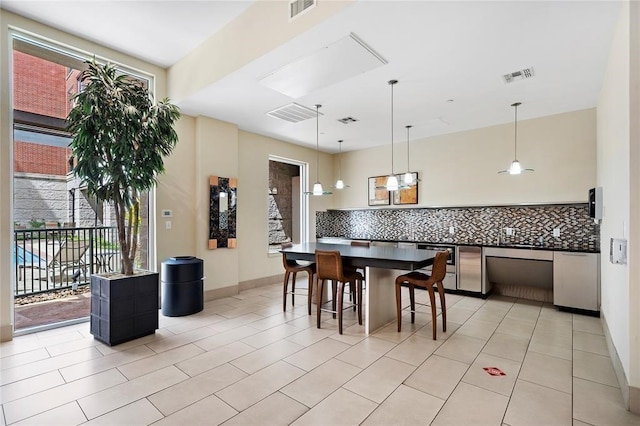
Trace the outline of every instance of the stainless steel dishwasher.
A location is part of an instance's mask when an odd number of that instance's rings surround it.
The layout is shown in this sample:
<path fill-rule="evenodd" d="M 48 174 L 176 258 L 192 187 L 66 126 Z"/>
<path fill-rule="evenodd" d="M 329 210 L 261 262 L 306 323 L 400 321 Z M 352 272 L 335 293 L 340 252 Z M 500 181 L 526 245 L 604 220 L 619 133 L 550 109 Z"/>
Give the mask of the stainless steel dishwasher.
<path fill-rule="evenodd" d="M 457 277 L 459 290 L 481 293 L 482 291 L 482 247 L 476 246 L 457 246 L 457 259 L 456 263 L 458 270 Z"/>

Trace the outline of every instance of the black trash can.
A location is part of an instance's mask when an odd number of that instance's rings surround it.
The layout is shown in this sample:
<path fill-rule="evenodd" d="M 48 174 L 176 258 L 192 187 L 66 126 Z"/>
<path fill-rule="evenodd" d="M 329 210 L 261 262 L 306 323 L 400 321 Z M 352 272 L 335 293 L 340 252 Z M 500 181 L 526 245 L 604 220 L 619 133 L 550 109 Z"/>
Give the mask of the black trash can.
<path fill-rule="evenodd" d="M 161 298 L 162 314 L 166 316 L 184 316 L 199 312 L 203 309 L 203 260 L 192 256 L 175 256 L 163 261 L 161 265 Z"/>

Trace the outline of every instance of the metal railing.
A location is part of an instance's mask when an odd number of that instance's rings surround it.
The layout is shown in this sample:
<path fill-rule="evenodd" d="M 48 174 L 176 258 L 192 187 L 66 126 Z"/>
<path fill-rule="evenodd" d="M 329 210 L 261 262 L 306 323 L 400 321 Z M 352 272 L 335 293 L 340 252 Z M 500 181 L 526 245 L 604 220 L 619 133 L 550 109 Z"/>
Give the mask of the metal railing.
<path fill-rule="evenodd" d="M 44 292 L 80 286 L 89 284 L 92 273 L 119 271 L 121 257 L 117 237 L 117 229 L 113 227 L 77 227 L 69 228 L 55 227 L 57 228 L 14 230 L 13 261 L 15 277 L 15 297 L 21 297 Z"/>

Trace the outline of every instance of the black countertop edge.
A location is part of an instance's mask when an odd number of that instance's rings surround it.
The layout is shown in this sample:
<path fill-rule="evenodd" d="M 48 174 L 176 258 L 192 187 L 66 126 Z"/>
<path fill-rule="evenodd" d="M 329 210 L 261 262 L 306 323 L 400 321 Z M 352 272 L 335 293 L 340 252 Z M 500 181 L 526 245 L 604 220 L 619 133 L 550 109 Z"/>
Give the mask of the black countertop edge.
<path fill-rule="evenodd" d="M 509 244 L 496 244 L 478 243 L 436 242 L 428 241 L 402 240 L 380 240 L 370 239 L 352 238 L 340 236 L 318 236 L 315 238 L 329 238 L 342 239 L 356 241 L 386 242 L 395 243 L 407 243 L 422 244 L 434 246 L 448 247 L 461 246 L 468 246 L 485 247 L 530 250 L 540 250 L 564 252 L 569 252 L 592 253 L 597 254 L 601 252 L 600 250 L 585 248 L 576 248 L 556 246 L 544 245 Z"/>
<path fill-rule="evenodd" d="M 326 212 L 352 211 L 367 210 L 389 210 L 442 209 L 494 208 L 510 208 L 533 207 L 549 207 L 572 206 L 578 206 L 583 207 L 588 206 L 588 201 L 570 201 L 566 202 L 547 202 L 533 203 L 493 204 L 485 205 L 481 204 L 459 205 L 426 205 L 422 206 L 418 205 L 406 206 L 393 206 L 371 207 L 360 207 L 331 209 L 327 209 Z"/>

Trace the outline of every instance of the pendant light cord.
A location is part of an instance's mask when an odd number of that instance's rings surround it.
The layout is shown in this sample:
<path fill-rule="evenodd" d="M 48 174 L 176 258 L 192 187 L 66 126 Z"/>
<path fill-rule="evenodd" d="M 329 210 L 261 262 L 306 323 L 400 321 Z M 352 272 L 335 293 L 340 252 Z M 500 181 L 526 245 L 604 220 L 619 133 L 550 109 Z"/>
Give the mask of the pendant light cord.
<path fill-rule="evenodd" d="M 518 102 L 517 102 L 512 105 L 515 109 L 515 114 L 514 135 L 514 160 L 518 161 L 517 160 L 517 121 L 518 123 L 517 116 L 517 112 L 518 106 L 522 103 Z"/>
<path fill-rule="evenodd" d="M 410 154 L 409 150 L 410 142 L 409 133 L 409 129 L 413 126 L 409 125 L 408 125 L 404 127 L 408 128 L 407 129 L 407 173 L 411 172 L 410 171 Z"/>
<path fill-rule="evenodd" d="M 339 171 L 339 180 L 341 180 L 341 147 L 343 140 L 340 140 L 338 141 L 339 145 L 339 155 L 338 159 Z"/>
<path fill-rule="evenodd" d="M 316 144 L 317 150 L 316 148 L 317 155 L 316 176 L 316 182 L 319 182 L 319 109 L 321 106 L 320 104 L 316 104 Z"/>
<path fill-rule="evenodd" d="M 391 175 L 394 175 L 394 136 L 393 132 L 394 114 L 394 88 L 393 90 L 394 85 L 399 81 L 396 80 L 391 80 L 388 82 L 391 86 L 391 158 L 392 162 Z"/>

